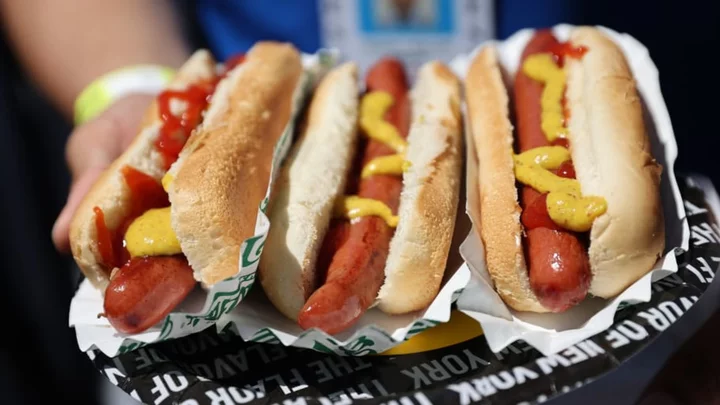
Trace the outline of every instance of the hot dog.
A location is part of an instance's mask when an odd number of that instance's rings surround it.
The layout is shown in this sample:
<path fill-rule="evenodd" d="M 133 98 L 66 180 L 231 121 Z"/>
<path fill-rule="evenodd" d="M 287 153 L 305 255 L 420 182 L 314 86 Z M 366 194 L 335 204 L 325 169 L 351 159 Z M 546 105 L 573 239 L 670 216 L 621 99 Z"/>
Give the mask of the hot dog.
<path fill-rule="evenodd" d="M 176 308 L 198 284 L 206 288 L 237 273 L 241 241 L 253 234 L 257 208 L 264 196 L 269 181 L 273 150 L 289 119 L 292 109 L 292 95 L 301 77 L 302 67 L 299 52 L 290 45 L 272 42 L 258 42 L 248 52 L 218 65 L 208 51 L 199 50 L 182 66 L 168 88 L 161 92 L 149 108 L 139 132 L 131 145 L 106 171 L 94 185 L 78 208 L 71 224 L 70 239 L 74 259 L 87 278 L 104 296 L 104 316 L 119 333 L 136 334 L 154 326 Z"/>
<path fill-rule="evenodd" d="M 377 62 L 367 73 L 363 95 L 359 92 L 357 67 L 352 62 L 336 68 L 319 85 L 310 104 L 307 125 L 290 154 L 281 174 L 269 209 L 270 229 L 259 265 L 259 279 L 265 293 L 278 310 L 305 329 L 316 328 L 332 335 L 347 330 L 374 304 L 387 314 L 406 314 L 426 308 L 438 293 L 444 272 L 453 231 L 459 195 L 461 151 L 460 83 L 447 67 L 438 62 L 429 62 L 420 69 L 417 83 L 410 92 L 404 65 L 392 57 Z"/>
<path fill-rule="evenodd" d="M 550 30 L 537 30 L 525 46 L 512 82 L 512 101 L 504 79 L 511 76 L 500 66 L 495 46 L 484 47 L 472 60 L 465 83 L 469 122 L 477 159 L 480 203 L 480 235 L 485 247 L 487 268 L 497 292 L 510 307 L 519 311 L 544 312 L 563 312 L 583 301 L 588 295 L 611 299 L 652 269 L 664 250 L 664 222 L 659 188 L 662 168 L 652 156 L 643 118 L 641 102 L 628 64 L 620 48 L 605 34 L 593 27 L 573 28 L 568 42 L 560 42 Z"/>
<path fill-rule="evenodd" d="M 351 225 L 346 239 L 335 252 L 326 252 L 333 257 L 321 287 L 310 296 L 300 313 L 298 323 L 304 328 L 317 327 L 329 333 L 335 333 L 345 329 L 353 323 L 374 301 L 384 280 L 384 270 L 393 229 L 378 216 L 364 216 Z M 403 66 L 398 60 L 386 59 L 379 62 L 367 73 L 366 87 L 368 92 L 384 92 L 390 95 L 394 103 L 385 114 L 385 120 L 395 128 L 402 139 L 407 139 L 410 112 L 407 106 L 407 97 L 408 87 Z M 397 213 L 402 185 L 401 177 L 390 174 L 377 174 L 360 180 L 357 193 L 359 197 L 380 201 L 394 213 Z M 362 166 L 364 167 L 373 160 L 385 156 L 393 155 L 395 151 L 379 140 L 369 139 L 362 152 Z M 340 222 L 334 226 L 344 226 L 344 222 Z"/>
<path fill-rule="evenodd" d="M 520 204 L 523 211 L 521 222 L 525 230 L 525 238 L 527 249 L 526 259 L 531 288 L 542 305 L 552 311 L 563 311 L 583 300 L 587 294 L 591 277 L 587 255 L 587 249 L 580 241 L 579 235 L 555 224 L 548 215 L 546 200 L 547 196 L 530 187 L 521 184 Z M 542 110 L 541 104 L 543 84 L 527 76 L 520 68 L 515 75 L 514 94 L 517 131 L 518 151 L 522 153 L 537 148 L 551 145 L 541 127 Z M 541 31 L 527 44 L 521 58 L 521 64 L 531 56 L 545 52 L 552 52 L 560 48 L 561 44 L 549 31 Z M 566 169 L 562 177 L 574 178 Z M 569 160 L 564 163 L 568 168 L 573 164 Z"/>
<path fill-rule="evenodd" d="M 128 333 L 134 333 L 148 329 L 159 322 L 181 302 L 196 285 L 192 269 L 181 255 L 169 256 L 142 257 L 133 259 L 119 269 L 117 274 L 113 275 L 104 296 L 104 305 L 105 315 L 113 326 L 120 331 Z"/>

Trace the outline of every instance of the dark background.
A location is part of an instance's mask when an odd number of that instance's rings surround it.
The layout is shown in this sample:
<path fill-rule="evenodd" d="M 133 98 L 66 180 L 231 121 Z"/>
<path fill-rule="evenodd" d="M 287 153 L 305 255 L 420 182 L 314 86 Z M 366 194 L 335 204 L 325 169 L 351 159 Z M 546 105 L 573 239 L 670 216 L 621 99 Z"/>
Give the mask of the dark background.
<path fill-rule="evenodd" d="M 50 238 L 50 229 L 65 200 L 69 179 L 64 160 L 64 145 L 71 128 L 46 102 L 26 79 L 4 41 L 0 36 L 0 208 L 0 254 L 2 266 L 0 273 L 0 301 L 4 319 L 1 335 L 3 349 L 0 358 L 0 398 L 2 403 L 40 403 L 43 394 L 77 405 L 98 403 L 96 381 L 100 376 L 85 356 L 77 348 L 74 333 L 67 325 L 68 307 L 78 275 L 69 257 L 59 255 L 54 251 Z M 679 148 L 676 172 L 696 172 L 709 176 L 716 185 L 720 185 L 720 176 L 714 165 L 718 158 L 719 133 L 716 126 L 719 67 L 716 54 L 720 48 L 718 3 L 711 1 L 646 1 L 616 0 L 583 2 L 578 0 L 573 21 L 557 21 L 578 24 L 600 24 L 621 32 L 627 32 L 645 44 L 659 69 L 663 92 L 672 120 Z M 681 389 L 685 383 L 673 372 L 693 370 L 693 384 L 705 384 L 703 389 L 711 393 L 720 390 L 716 376 L 720 375 L 718 350 L 709 349 L 718 345 L 720 317 L 716 315 L 696 338 L 685 345 L 685 352 L 667 366 L 666 374 L 658 378 L 653 389 Z M 181 6 L 189 34 L 197 45 L 204 45 L 193 20 L 191 2 L 183 2 Z M 498 8 L 499 18 L 505 13 L 522 11 Z M 704 350 L 702 355 L 693 354 L 698 346 Z M 707 399 L 692 403 L 712 403 Z M 512 33 L 500 32 L 501 38 Z M 702 378 L 714 375 L 715 380 Z"/>

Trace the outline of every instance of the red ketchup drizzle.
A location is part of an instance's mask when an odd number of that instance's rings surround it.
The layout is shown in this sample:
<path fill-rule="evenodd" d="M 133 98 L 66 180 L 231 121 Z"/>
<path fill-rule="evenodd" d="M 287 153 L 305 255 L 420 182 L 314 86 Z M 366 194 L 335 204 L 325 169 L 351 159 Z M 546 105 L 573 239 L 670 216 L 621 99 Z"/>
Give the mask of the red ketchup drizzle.
<path fill-rule="evenodd" d="M 114 249 L 113 238 L 112 232 L 107 227 L 104 218 L 103 210 L 96 206 L 93 210 L 95 214 L 95 223 L 97 231 L 97 237 L 96 235 L 98 249 L 101 256 L 102 264 L 104 267 L 112 269 L 117 265 Z"/>
<path fill-rule="evenodd" d="M 584 46 L 574 46 L 568 42 L 562 42 L 552 47 L 551 52 L 553 55 L 555 61 L 559 67 L 563 67 L 566 57 L 577 59 L 581 59 L 585 55 L 588 50 L 588 48 Z M 564 125 L 567 126 L 567 122 L 569 119 L 570 114 L 566 104 L 567 101 L 564 93 L 562 99 L 562 104 L 565 120 Z"/>
<path fill-rule="evenodd" d="M 588 48 L 584 46 L 574 46 L 568 42 L 562 42 L 557 45 L 553 46 L 550 52 L 552 53 L 556 62 L 560 67 L 564 66 L 565 57 L 569 57 L 573 58 L 578 59 L 582 58 L 588 50 Z"/>
<path fill-rule="evenodd" d="M 214 89 L 214 84 L 195 84 L 182 91 L 172 90 L 165 90 L 158 97 L 158 110 L 163 124 L 160 130 L 160 134 L 155 142 L 156 149 L 162 154 L 166 171 L 174 163 L 192 131 L 200 122 L 202 112 L 205 108 Z M 187 105 L 186 110 L 180 117 L 173 115 L 170 108 L 172 100 L 184 101 Z"/>
<path fill-rule="evenodd" d="M 549 216 L 547 208 L 547 193 L 542 194 L 534 190 L 533 194 L 521 215 L 521 221 L 526 230 L 530 230 L 535 228 L 542 227 L 550 229 L 562 230 Z M 562 164 L 559 168 L 553 171 L 557 175 L 560 177 L 575 179 L 575 170 L 572 161 L 568 160 Z"/>
<path fill-rule="evenodd" d="M 202 118 L 202 113 L 206 108 L 217 85 L 231 70 L 245 60 L 245 54 L 239 54 L 229 58 L 225 64 L 223 72 L 212 80 L 191 85 L 187 89 L 179 91 L 175 90 L 164 90 L 157 98 L 159 114 L 163 124 L 160 131 L 160 135 L 155 143 L 156 149 L 163 155 L 166 171 L 177 159 L 179 154 L 193 130 L 198 126 Z M 171 113 L 171 100 L 184 101 L 187 106 L 185 111 L 179 118 Z"/>
<path fill-rule="evenodd" d="M 201 122 L 203 112 L 207 107 L 218 83 L 235 67 L 245 60 L 245 54 L 239 54 L 228 59 L 222 72 L 212 79 L 190 85 L 184 90 L 166 90 L 160 93 L 157 98 L 158 111 L 162 124 L 159 135 L 154 145 L 163 158 L 166 171 L 175 162 L 191 133 Z M 102 209 L 94 206 L 98 248 L 103 266 L 109 270 L 131 262 L 124 241 L 124 235 L 131 222 L 148 210 L 170 206 L 168 196 L 160 183 L 152 177 L 129 166 L 125 166 L 120 170 L 130 191 L 130 210 L 117 229 L 111 230 L 107 227 Z M 171 113 L 171 100 L 186 102 L 186 111 L 179 118 Z"/>
<path fill-rule="evenodd" d="M 150 209 L 169 206 L 168 196 L 159 182 L 152 177 L 129 166 L 125 166 L 120 170 L 130 191 L 130 206 L 129 211 L 116 230 L 112 231 L 108 229 L 104 219 L 104 214 L 99 207 L 94 207 L 96 224 L 98 236 L 98 245 L 104 266 L 109 269 L 121 266 L 129 260 L 129 256 L 125 248 L 123 239 L 125 232 L 133 220 Z"/>
<path fill-rule="evenodd" d="M 553 146 L 561 146 L 567 148 L 569 148 L 569 140 L 566 138 L 558 138 L 550 144 Z"/>
<path fill-rule="evenodd" d="M 562 177 L 571 179 L 575 179 L 576 176 L 574 166 L 571 160 L 569 160 L 565 162 L 556 170 L 556 174 L 560 177 Z"/>

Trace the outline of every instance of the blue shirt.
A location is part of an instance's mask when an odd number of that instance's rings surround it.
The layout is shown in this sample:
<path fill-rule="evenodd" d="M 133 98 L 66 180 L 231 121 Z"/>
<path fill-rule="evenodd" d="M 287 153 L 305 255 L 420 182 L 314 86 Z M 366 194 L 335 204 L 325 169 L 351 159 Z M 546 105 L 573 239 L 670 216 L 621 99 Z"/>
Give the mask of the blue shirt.
<path fill-rule="evenodd" d="M 318 0 L 198 0 L 197 5 L 198 17 L 203 30 L 207 37 L 212 51 L 222 60 L 235 53 L 247 51 L 257 40 L 275 40 L 292 42 L 301 51 L 311 53 L 324 45 L 320 28 L 321 24 Z M 580 1 L 576 0 L 496 0 L 494 5 L 495 13 L 495 24 L 494 37 L 502 39 L 523 28 L 538 28 L 550 26 L 560 23 L 577 23 Z M 474 1 L 483 2 L 493 0 L 466 0 L 462 3 Z M 358 2 L 366 0 L 339 0 L 345 2 Z"/>

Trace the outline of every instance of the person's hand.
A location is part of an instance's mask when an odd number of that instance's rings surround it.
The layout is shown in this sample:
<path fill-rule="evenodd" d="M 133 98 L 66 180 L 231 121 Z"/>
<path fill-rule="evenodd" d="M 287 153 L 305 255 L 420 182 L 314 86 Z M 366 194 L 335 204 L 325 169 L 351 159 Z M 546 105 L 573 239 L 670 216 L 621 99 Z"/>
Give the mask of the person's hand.
<path fill-rule="evenodd" d="M 62 252 L 67 252 L 69 248 L 69 231 L 70 223 L 77 207 L 90 188 L 101 174 L 129 145 L 138 133 L 139 127 L 144 114 L 153 99 L 153 95 L 145 94 L 133 94 L 116 101 L 101 114 L 75 129 L 70 136 L 66 145 L 66 158 L 72 177 L 72 182 L 69 195 L 66 204 L 56 220 L 52 232 L 52 239 L 57 249 Z"/>

